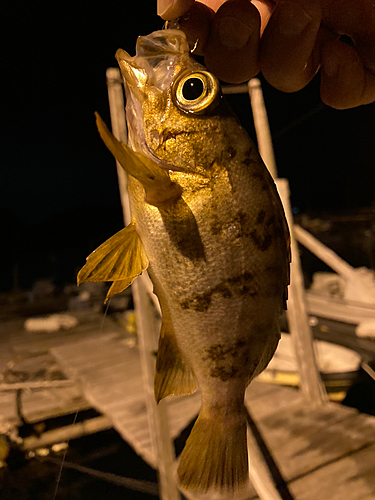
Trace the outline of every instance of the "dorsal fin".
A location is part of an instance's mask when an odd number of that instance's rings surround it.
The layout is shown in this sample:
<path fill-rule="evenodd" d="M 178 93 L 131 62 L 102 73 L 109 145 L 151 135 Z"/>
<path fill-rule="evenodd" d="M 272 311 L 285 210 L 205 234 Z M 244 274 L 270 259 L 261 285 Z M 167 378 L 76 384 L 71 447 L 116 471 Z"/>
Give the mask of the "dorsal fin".
<path fill-rule="evenodd" d="M 107 295 L 106 300 L 113 295 L 122 291 L 130 285 L 138 275 L 142 273 L 148 266 L 148 259 L 143 247 L 140 237 L 136 231 L 135 224 L 131 223 L 106 241 L 101 245 L 87 257 L 87 262 L 79 272 L 77 278 L 78 285 L 84 282 L 93 282 L 114 281 Z"/>

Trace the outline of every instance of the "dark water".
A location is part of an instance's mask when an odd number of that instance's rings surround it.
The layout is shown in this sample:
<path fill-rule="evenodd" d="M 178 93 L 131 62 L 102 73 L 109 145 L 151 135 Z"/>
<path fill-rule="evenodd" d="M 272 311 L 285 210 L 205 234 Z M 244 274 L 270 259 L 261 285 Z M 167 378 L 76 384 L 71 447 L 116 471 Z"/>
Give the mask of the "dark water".
<path fill-rule="evenodd" d="M 158 497 L 124 488 L 123 486 L 112 484 L 106 481 L 97 479 L 88 474 L 65 467 L 62 469 L 60 481 L 57 485 L 63 453 L 57 454 L 51 454 L 51 458 L 56 460 L 56 463 L 51 463 L 42 458 L 26 459 L 20 454 L 14 451 L 9 461 L 9 466 L 0 471 L 1 484 L 0 495 L 1 500 L 88 500 L 119 499 L 150 500 Z M 121 438 L 113 429 L 71 441 L 65 459 L 67 465 L 72 463 L 81 465 L 104 472 L 109 472 L 117 475 L 157 483 L 157 473 L 143 461 Z"/>

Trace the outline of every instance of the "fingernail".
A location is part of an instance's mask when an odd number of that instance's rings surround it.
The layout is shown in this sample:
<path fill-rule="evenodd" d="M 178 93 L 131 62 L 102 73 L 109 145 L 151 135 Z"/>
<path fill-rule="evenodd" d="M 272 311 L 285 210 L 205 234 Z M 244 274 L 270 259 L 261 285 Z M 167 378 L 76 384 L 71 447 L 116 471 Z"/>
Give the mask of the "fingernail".
<path fill-rule="evenodd" d="M 162 16 L 174 2 L 174 0 L 158 0 L 157 3 L 157 14 L 160 16 Z"/>
<path fill-rule="evenodd" d="M 161 17 L 165 19 L 171 19 L 175 17 L 179 17 L 180 16 L 190 9 L 194 2 L 194 0 L 157 0 L 157 14 Z"/>
<path fill-rule="evenodd" d="M 312 17 L 307 14 L 302 8 L 295 3 L 287 1 L 279 4 L 279 10 L 277 14 L 278 29 L 281 34 L 285 36 L 297 36 L 301 34 L 312 20 Z"/>
<path fill-rule="evenodd" d="M 229 48 L 234 49 L 239 49 L 247 44 L 251 36 L 251 31 L 250 27 L 243 23 L 239 20 L 233 17 L 229 17 L 225 18 L 222 18 L 215 23 L 215 26 L 217 30 L 221 43 Z"/>

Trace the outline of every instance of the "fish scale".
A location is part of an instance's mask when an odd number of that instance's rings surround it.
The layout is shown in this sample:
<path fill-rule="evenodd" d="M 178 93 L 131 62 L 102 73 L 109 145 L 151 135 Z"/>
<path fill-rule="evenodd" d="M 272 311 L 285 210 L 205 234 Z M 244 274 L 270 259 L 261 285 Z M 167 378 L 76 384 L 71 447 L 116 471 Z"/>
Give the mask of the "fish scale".
<path fill-rule="evenodd" d="M 248 479 L 244 393 L 249 382 L 266 367 L 276 348 L 280 337 L 279 318 L 286 301 L 286 290 L 289 280 L 289 235 L 282 208 L 274 183 L 250 139 L 222 97 L 219 84 L 213 75 L 191 58 L 185 36 L 180 30 L 163 30 L 138 39 L 136 56 L 132 58 L 122 49 L 116 53 L 124 79 L 127 99 L 127 114 L 131 148 L 117 142 L 98 117 L 98 127 L 103 140 L 129 175 L 128 187 L 132 213 L 132 224 L 93 252 L 78 276 L 78 281 L 113 280 L 109 296 L 122 290 L 147 267 L 161 306 L 162 323 L 156 367 L 155 394 L 157 401 L 168 395 L 187 395 L 200 387 L 202 398 L 201 410 L 181 455 L 178 472 L 181 487 L 201 492 L 214 492 L 227 497 L 246 487 Z M 183 90 L 187 81 L 189 92 Z"/>

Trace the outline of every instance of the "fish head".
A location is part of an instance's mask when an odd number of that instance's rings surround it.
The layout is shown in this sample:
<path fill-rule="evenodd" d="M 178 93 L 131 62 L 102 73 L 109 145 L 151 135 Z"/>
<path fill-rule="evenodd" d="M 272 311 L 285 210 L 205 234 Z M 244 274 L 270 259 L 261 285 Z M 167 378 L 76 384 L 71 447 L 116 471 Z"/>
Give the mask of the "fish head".
<path fill-rule="evenodd" d="M 217 78 L 191 57 L 185 35 L 182 31 L 169 29 L 157 31 L 137 39 L 136 56 L 132 57 L 120 48 L 116 54 L 124 80 L 127 102 L 127 116 L 129 139 L 134 150 L 152 157 L 161 166 L 170 170 L 204 174 L 217 159 L 218 151 L 224 150 L 220 141 L 225 141 L 225 131 L 223 127 L 223 119 L 231 114 L 229 108 L 223 103 L 220 85 Z"/>

